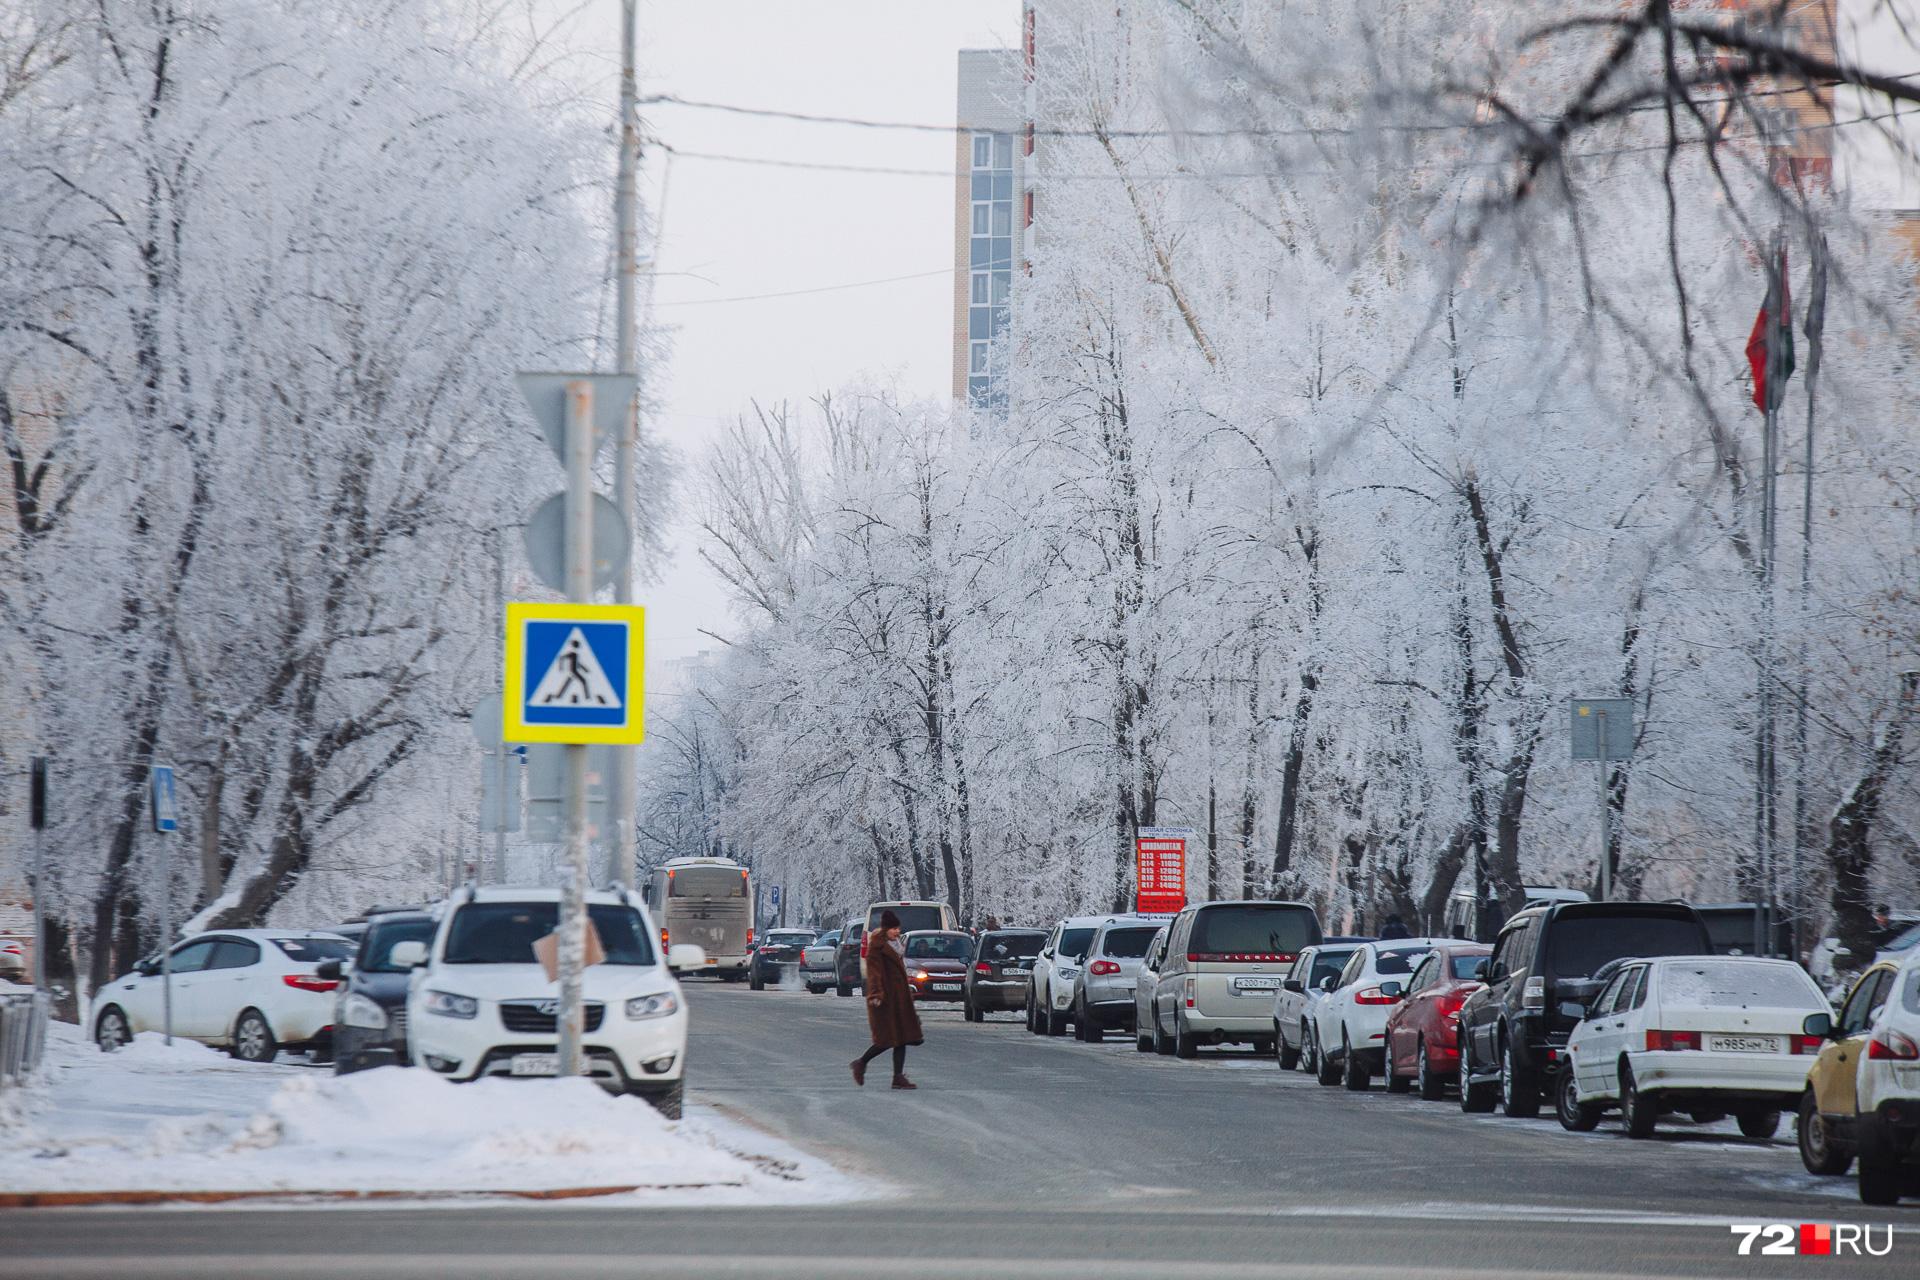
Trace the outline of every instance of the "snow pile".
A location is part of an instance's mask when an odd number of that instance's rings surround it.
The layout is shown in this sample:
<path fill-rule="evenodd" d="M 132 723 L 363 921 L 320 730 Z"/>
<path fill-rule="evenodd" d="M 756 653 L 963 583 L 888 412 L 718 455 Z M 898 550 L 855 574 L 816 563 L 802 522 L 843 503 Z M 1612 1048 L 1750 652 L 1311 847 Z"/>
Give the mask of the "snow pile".
<path fill-rule="evenodd" d="M 242 1064 L 196 1043 L 145 1036 L 110 1056 L 67 1034 L 50 1045 L 47 1077 L 23 1093 L 26 1105 L 0 1117 L 0 1193 L 64 1191 L 537 1192 L 587 1188 L 630 1188 L 709 1198 L 808 1200 L 846 1196 L 852 1185 L 821 1166 L 719 1121 L 703 1118 L 671 1123 L 640 1099 L 612 1096 L 587 1080 L 484 1080 L 458 1086 L 421 1070 L 390 1068 L 337 1077 L 311 1066 Z"/>

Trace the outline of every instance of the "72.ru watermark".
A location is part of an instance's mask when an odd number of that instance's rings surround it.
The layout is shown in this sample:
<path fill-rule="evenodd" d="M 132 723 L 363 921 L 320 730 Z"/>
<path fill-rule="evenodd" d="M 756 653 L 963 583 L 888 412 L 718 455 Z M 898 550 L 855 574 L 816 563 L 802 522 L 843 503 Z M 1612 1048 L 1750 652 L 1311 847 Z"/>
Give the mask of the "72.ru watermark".
<path fill-rule="evenodd" d="M 1732 1234 L 1738 1237 L 1737 1252 L 1740 1256 L 1888 1256 L 1893 1247 L 1893 1227 L 1837 1223 L 1751 1223 L 1731 1225 Z"/>

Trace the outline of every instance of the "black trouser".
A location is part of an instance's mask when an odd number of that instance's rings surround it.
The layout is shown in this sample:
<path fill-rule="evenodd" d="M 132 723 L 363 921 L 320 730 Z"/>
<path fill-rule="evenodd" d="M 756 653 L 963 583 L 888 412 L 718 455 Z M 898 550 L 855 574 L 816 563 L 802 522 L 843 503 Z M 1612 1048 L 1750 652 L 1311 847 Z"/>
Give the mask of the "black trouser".
<path fill-rule="evenodd" d="M 897 1045 L 892 1048 L 893 1074 L 897 1077 L 903 1075 L 906 1052 L 906 1045 Z M 873 1045 L 858 1060 L 864 1066 L 886 1051 L 885 1046 Z"/>

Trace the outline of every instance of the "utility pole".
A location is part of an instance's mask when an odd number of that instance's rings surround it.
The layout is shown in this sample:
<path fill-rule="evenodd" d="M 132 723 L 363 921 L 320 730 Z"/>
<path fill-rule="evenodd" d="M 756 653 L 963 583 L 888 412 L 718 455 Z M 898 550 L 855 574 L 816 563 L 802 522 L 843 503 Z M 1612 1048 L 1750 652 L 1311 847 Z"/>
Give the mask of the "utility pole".
<path fill-rule="evenodd" d="M 581 1075 L 584 1027 L 583 976 L 587 951 L 585 894 L 589 880 L 588 799 L 589 746 L 584 743 L 566 744 L 565 824 L 567 855 L 557 927 L 557 963 L 560 991 L 558 1026 L 559 1075 Z M 595 448 L 593 382 L 578 378 L 567 383 L 565 395 L 566 426 L 564 443 L 567 486 L 565 493 L 565 531 L 566 593 L 572 603 L 589 604 L 593 595 L 592 535 L 593 463 Z"/>
<path fill-rule="evenodd" d="M 34 951 L 33 982 L 35 989 L 44 992 L 47 988 L 45 901 L 47 893 L 44 832 L 48 814 L 49 760 L 44 756 L 34 756 L 30 763 L 30 823 L 34 835 L 33 905 Z"/>
<path fill-rule="evenodd" d="M 505 883 L 508 878 L 506 872 L 506 834 L 510 776 L 509 772 L 510 752 L 506 743 L 502 741 L 492 744 L 496 805 L 492 876 L 478 875 L 475 880 L 482 882 Z M 494 617 L 502 617 L 505 605 L 505 560 L 503 531 L 496 527 L 491 535 L 494 564 Z M 496 671 L 504 671 L 504 633 L 500 633 L 500 648 L 497 652 Z M 503 701 L 509 695 L 503 684 L 501 696 Z"/>
<path fill-rule="evenodd" d="M 635 186 L 638 154 L 636 59 L 637 0 L 622 0 L 619 152 L 615 204 L 618 269 L 616 322 L 617 328 L 617 373 L 637 375 L 635 294 L 638 264 Z M 614 746 L 614 779 L 609 799 L 615 834 L 614 877 L 629 888 L 635 883 L 637 802 L 636 753 L 633 745 Z M 636 461 L 638 423 L 638 382 L 616 438 L 614 497 L 630 532 L 634 526 L 637 500 Z M 615 581 L 615 603 L 633 604 L 631 554 Z"/>

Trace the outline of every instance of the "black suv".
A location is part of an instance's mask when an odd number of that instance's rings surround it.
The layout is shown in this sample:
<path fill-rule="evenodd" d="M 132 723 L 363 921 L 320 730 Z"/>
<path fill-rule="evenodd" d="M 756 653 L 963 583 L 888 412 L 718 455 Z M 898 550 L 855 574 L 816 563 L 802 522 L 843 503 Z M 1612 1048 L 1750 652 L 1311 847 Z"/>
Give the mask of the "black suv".
<path fill-rule="evenodd" d="M 408 1064 L 406 1009 L 411 970 L 394 965 L 389 957 L 395 944 L 411 940 L 432 943 L 437 924 L 423 907 L 377 909 L 369 912 L 352 962 L 323 961 L 316 970 L 317 976 L 341 979 L 337 992 L 333 1032 L 335 1074 L 344 1074 L 379 1066 Z"/>
<path fill-rule="evenodd" d="M 1470 997 L 1459 1013 L 1461 1106 L 1464 1111 L 1492 1111 L 1497 1101 L 1508 1116 L 1536 1116 L 1564 1060 L 1564 1045 L 1581 1016 L 1573 1010 L 1590 1002 L 1599 985 L 1594 976 L 1609 961 L 1624 957 L 1712 954 L 1714 949 L 1706 925 L 1692 907 L 1677 903 L 1600 902 L 1546 904 L 1518 912 L 1503 925 L 1480 975 L 1486 986 Z"/>

